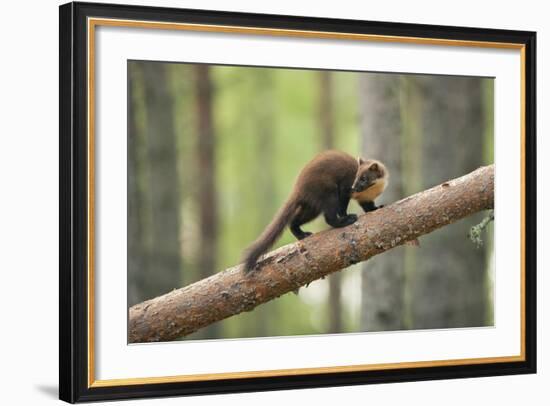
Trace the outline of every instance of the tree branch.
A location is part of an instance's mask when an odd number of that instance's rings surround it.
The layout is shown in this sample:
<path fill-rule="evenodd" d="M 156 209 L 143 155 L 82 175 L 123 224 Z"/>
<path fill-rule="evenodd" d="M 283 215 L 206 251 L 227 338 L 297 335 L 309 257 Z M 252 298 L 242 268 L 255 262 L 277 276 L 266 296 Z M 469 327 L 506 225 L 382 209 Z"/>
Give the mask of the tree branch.
<path fill-rule="evenodd" d="M 373 212 L 361 216 L 356 223 L 344 228 L 326 230 L 300 241 L 282 247 L 264 256 L 259 262 L 255 271 L 245 274 L 238 265 L 187 286 L 131 307 L 129 311 L 129 343 L 142 342 L 169 341 L 196 331 L 215 322 L 254 308 L 320 278 L 378 254 L 484 209 L 492 209 L 494 202 L 494 165 L 480 168 L 469 174 L 416 194 Z"/>

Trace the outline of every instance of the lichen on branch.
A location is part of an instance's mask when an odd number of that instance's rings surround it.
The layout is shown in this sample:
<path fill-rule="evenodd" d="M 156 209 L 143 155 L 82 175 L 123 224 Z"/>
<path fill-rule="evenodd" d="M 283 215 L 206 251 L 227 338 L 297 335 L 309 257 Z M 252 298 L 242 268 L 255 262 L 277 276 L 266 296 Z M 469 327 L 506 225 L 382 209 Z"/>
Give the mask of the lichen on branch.
<path fill-rule="evenodd" d="M 478 225 L 472 226 L 469 233 L 469 237 L 471 241 L 475 244 L 477 248 L 481 248 L 483 245 L 483 240 L 481 237 L 483 230 L 488 226 L 490 222 L 494 220 L 494 210 L 491 210 L 489 214 L 485 217 L 483 219 Z"/>

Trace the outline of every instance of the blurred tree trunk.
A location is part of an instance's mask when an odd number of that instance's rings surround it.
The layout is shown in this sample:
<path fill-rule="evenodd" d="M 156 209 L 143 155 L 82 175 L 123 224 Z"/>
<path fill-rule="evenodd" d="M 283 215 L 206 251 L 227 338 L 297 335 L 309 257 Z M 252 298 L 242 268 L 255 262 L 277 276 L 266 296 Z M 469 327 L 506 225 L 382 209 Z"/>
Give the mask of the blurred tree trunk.
<path fill-rule="evenodd" d="M 400 138 L 402 130 L 399 97 L 400 75 L 366 73 L 359 76 L 359 96 L 361 147 L 363 157 L 379 159 L 384 162 L 390 173 L 389 183 L 381 199 L 386 204 L 399 200 L 404 196 L 403 185 L 404 175 L 401 166 L 401 151 Z M 404 251 L 411 248 L 398 247 L 362 263 L 362 272 L 361 329 L 367 331 L 398 330 L 403 328 L 403 281 Z"/>
<path fill-rule="evenodd" d="M 177 164 L 180 186 L 180 194 L 179 198 L 180 208 L 180 236 L 179 240 L 182 268 L 185 272 L 180 274 L 182 284 L 186 285 L 194 282 L 203 276 L 198 274 L 196 260 L 198 256 L 197 251 L 198 210 L 199 206 L 196 202 L 196 194 L 198 174 L 197 165 L 195 161 L 197 137 L 192 136 L 192 129 L 195 124 L 196 112 L 193 108 L 195 104 L 195 87 L 192 79 L 194 72 L 192 66 L 188 64 L 173 63 L 167 64 L 168 84 L 173 97 L 174 109 L 174 126 L 176 138 L 176 148 Z"/>
<path fill-rule="evenodd" d="M 328 71 L 321 71 L 319 74 L 319 117 L 321 137 L 321 149 L 326 150 L 334 148 L 334 134 L 335 120 L 334 116 L 333 77 L 332 73 Z M 335 273 L 328 276 L 329 290 L 329 333 L 337 333 L 342 332 L 342 312 L 341 287 L 342 273 Z"/>
<path fill-rule="evenodd" d="M 217 197 L 215 176 L 216 172 L 215 157 L 215 138 L 213 124 L 213 95 L 210 69 L 209 65 L 197 64 L 195 68 L 197 119 L 197 146 L 198 172 L 197 180 L 198 184 L 198 195 L 200 226 L 200 238 L 198 258 L 198 267 L 202 278 L 206 278 L 216 272 L 218 220 Z M 219 325 L 215 324 L 208 328 L 206 333 L 209 338 L 215 338 L 219 336 Z"/>
<path fill-rule="evenodd" d="M 179 185 L 176 161 L 175 134 L 173 120 L 173 102 L 166 78 L 166 65 L 159 63 L 139 63 L 142 70 L 146 116 L 145 135 L 145 140 L 147 147 L 147 170 L 149 191 L 150 223 L 147 229 L 149 244 L 147 267 L 144 273 L 144 284 L 146 291 L 142 293 L 149 297 L 154 297 L 167 292 L 177 287 L 181 282 L 181 260 L 179 246 L 179 228 L 180 224 L 179 205 Z"/>
<path fill-rule="evenodd" d="M 410 315 L 413 328 L 440 328 L 485 325 L 487 299 L 485 288 L 485 248 L 476 249 L 467 236 L 470 227 L 478 222 L 482 216 L 478 215 L 436 231 L 422 239 L 420 251 L 416 257 L 414 276 L 410 281 L 411 297 Z M 422 100 L 419 123 L 423 139 L 420 163 L 422 184 L 419 189 L 427 188 L 439 183 L 443 179 L 452 178 L 475 169 L 482 164 L 484 129 L 482 86 L 479 78 L 432 76 L 420 76 L 415 79 L 418 84 L 413 89 Z M 457 147 L 449 149 L 449 144 Z"/>
<path fill-rule="evenodd" d="M 147 264 L 147 250 L 145 215 L 147 198 L 145 190 L 140 186 L 146 177 L 143 164 L 145 160 L 143 156 L 144 126 L 145 111 L 143 92 L 143 79 L 141 67 L 138 63 L 133 62 L 128 64 L 128 120 L 127 149 L 128 153 L 127 170 L 128 193 L 127 206 L 128 214 L 127 236 L 128 246 L 127 255 L 128 277 L 128 305 L 131 306 L 148 298 L 148 288 L 146 284 Z"/>
<path fill-rule="evenodd" d="M 273 70 L 262 68 L 254 68 L 253 73 L 255 96 L 252 100 L 253 104 L 250 108 L 253 113 L 253 126 L 256 136 L 256 150 L 257 154 L 256 161 L 261 170 L 257 171 L 255 178 L 256 184 L 254 190 L 257 191 L 261 202 L 257 212 L 258 223 L 263 224 L 265 220 L 271 218 L 277 209 L 275 187 L 276 182 L 274 156 L 274 140 L 276 109 L 274 101 L 274 88 Z M 260 336 L 265 336 L 269 334 L 269 325 L 268 321 L 276 318 L 274 314 L 269 314 L 269 308 L 259 308 L 255 315 L 255 319 L 253 335 Z"/>
<path fill-rule="evenodd" d="M 422 100 L 421 93 L 418 89 L 418 76 L 412 75 L 400 75 L 400 89 L 399 93 L 400 109 L 400 116 L 402 125 L 401 142 L 401 185 L 404 195 L 411 195 L 422 189 L 424 183 L 422 178 L 423 144 L 423 134 L 421 126 L 422 118 Z M 403 329 L 413 329 L 411 310 L 412 306 L 412 282 L 416 276 L 417 256 L 422 254 L 422 250 L 410 249 L 404 249 L 403 280 Z"/>

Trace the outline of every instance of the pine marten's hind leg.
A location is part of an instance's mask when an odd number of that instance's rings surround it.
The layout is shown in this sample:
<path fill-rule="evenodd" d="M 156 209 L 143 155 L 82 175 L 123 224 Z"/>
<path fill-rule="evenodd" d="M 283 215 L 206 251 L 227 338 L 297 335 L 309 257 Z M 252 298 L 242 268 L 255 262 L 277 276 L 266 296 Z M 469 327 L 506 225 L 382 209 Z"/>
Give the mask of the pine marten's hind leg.
<path fill-rule="evenodd" d="M 301 240 L 313 234 L 313 233 L 304 231 L 301 228 L 302 225 L 314 219 L 321 213 L 317 210 L 309 206 L 301 205 L 296 214 L 290 223 L 290 229 L 293 235 L 299 240 Z"/>

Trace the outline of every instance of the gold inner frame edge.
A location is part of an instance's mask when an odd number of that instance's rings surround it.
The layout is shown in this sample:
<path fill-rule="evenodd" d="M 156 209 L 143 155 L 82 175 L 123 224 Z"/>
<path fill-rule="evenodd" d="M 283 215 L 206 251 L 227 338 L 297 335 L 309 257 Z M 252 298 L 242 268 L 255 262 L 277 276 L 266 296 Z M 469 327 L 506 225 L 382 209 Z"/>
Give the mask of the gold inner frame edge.
<path fill-rule="evenodd" d="M 88 122 L 88 268 L 87 272 L 88 316 L 88 387 L 92 388 L 147 384 L 153 384 L 216 380 L 221 379 L 236 379 L 321 374 L 414 368 L 484 364 L 525 361 L 525 187 L 525 62 L 525 45 L 517 43 L 461 40 L 382 35 L 283 29 L 219 25 L 177 23 L 101 18 L 87 18 L 87 38 Z M 520 302 L 520 336 L 521 346 L 520 355 L 443 360 L 404 362 L 322 367 L 215 373 L 151 377 L 95 380 L 95 351 L 94 328 L 95 286 L 94 271 L 95 209 L 94 204 L 95 188 L 95 26 L 107 26 L 223 33 L 310 38 L 350 40 L 430 45 L 490 48 L 520 50 L 520 90 L 521 184 L 521 237 Z"/>

